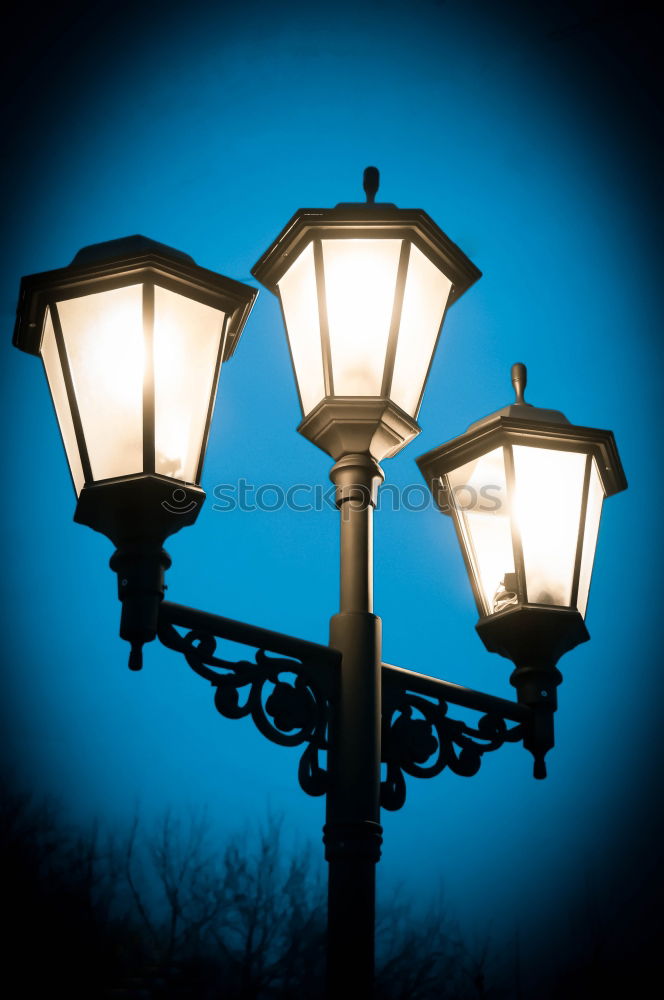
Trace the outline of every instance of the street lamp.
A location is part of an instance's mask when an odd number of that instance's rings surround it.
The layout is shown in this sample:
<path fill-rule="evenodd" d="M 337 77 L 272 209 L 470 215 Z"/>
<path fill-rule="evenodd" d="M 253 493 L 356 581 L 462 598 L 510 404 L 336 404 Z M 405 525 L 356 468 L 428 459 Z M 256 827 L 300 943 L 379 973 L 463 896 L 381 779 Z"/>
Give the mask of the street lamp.
<path fill-rule="evenodd" d="M 254 289 L 200 267 L 188 255 L 139 235 L 89 246 L 79 251 L 69 267 L 25 277 L 21 281 L 14 345 L 42 358 L 78 501 L 74 520 L 106 534 L 118 548 L 110 564 L 117 573 L 123 609 L 121 636 L 132 643 L 131 667 L 141 666 L 141 645 L 155 638 L 164 571 L 171 563 L 162 546 L 166 537 L 195 521 L 206 493 L 199 486 L 221 364 L 232 355 L 257 293 Z"/>
<path fill-rule="evenodd" d="M 558 657 L 588 636 L 583 623 L 602 499 L 626 485 L 611 433 L 570 426 L 561 414 L 534 409 L 524 402 L 525 368 L 513 369 L 518 401 L 418 461 L 440 507 L 453 515 L 482 617 L 477 628 L 487 648 L 515 660 L 516 703 L 382 662 L 381 621 L 373 612 L 373 512 L 383 474 L 378 462 L 399 452 L 419 431 L 416 418 L 445 311 L 481 274 L 424 212 L 375 203 L 379 171 L 366 168 L 367 204 L 298 211 L 252 271 L 281 301 L 303 416 L 299 431 L 334 459 L 331 475 L 341 516 L 339 613 L 331 618 L 329 647 L 164 601 L 163 573 L 171 561 L 161 547 L 166 537 L 194 520 L 204 497 L 199 482 L 220 366 L 231 355 L 256 295 L 256 290 L 198 267 L 184 255 L 138 236 L 84 249 L 69 268 L 23 279 L 14 344 L 43 358 L 78 498 L 75 519 L 107 534 L 118 548 L 110 563 L 117 572 L 122 611 L 121 635 L 132 643 L 131 668 L 140 668 L 141 645 L 157 636 L 215 688 L 214 707 L 226 718 L 250 717 L 263 735 L 279 745 L 302 748 L 297 777 L 306 794 L 326 797 L 325 850 L 329 866 L 327 984 L 330 999 L 372 996 L 374 963 L 375 871 L 382 841 L 381 808 L 397 810 L 406 802 L 406 776 L 430 778 L 447 768 L 464 777 L 477 773 L 484 755 L 519 740 L 535 755 L 535 775 L 542 778 L 544 753 L 552 744 Z M 227 659 L 219 642 L 240 643 L 255 650 L 253 661 Z M 449 718 L 450 704 L 482 714 L 476 725 Z"/>
<path fill-rule="evenodd" d="M 337 460 L 345 453 L 368 452 L 377 462 L 398 452 L 420 432 L 416 420 L 445 312 L 482 274 L 424 211 L 374 203 L 379 180 L 377 168 L 367 168 L 365 175 L 366 204 L 341 204 L 332 209 L 300 209 L 252 269 L 254 276 L 280 299 L 303 415 L 298 431 Z"/>
<path fill-rule="evenodd" d="M 556 687 L 563 679 L 555 664 L 563 654 L 589 638 L 585 618 L 603 499 L 625 489 L 627 484 L 612 432 L 571 425 L 562 412 L 534 407 L 525 402 L 526 366 L 517 362 L 511 369 L 516 401 L 471 425 L 464 434 L 418 458 L 418 464 L 441 511 L 452 516 L 481 618 L 476 627 L 486 648 L 513 660 L 516 666 L 510 681 L 516 688 L 519 702 L 532 707 L 539 721 L 524 743 L 535 756 L 535 778 L 546 777 L 544 755 L 553 745 L 552 714 L 556 707 Z"/>

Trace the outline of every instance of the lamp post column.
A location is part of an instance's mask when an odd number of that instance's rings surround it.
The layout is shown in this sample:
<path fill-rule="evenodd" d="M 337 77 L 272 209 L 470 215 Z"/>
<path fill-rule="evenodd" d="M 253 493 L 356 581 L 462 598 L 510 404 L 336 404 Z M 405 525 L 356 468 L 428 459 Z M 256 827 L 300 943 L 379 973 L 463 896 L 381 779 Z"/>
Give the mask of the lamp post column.
<path fill-rule="evenodd" d="M 330 1000 L 352 997 L 370 998 L 373 994 L 375 910 L 375 866 L 380 857 L 381 833 L 380 812 L 381 637 L 381 620 L 373 614 L 373 511 L 383 472 L 369 453 L 346 455 L 333 466 L 330 476 L 336 487 L 336 502 L 341 514 L 341 563 L 340 612 L 331 619 L 330 644 L 342 653 L 340 694 L 330 722 L 328 761 L 330 779 L 324 835 L 329 872 L 327 960 L 327 987 Z"/>

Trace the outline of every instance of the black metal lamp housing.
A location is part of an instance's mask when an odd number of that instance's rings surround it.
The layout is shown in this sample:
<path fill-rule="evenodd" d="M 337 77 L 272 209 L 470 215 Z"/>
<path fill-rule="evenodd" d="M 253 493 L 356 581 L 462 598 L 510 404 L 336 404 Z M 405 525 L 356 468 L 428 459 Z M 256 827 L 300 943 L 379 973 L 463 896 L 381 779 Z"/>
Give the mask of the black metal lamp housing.
<path fill-rule="evenodd" d="M 117 573 L 123 609 L 121 635 L 132 643 L 131 666 L 139 668 L 141 643 L 154 639 L 164 571 L 171 562 L 161 546 L 168 536 L 195 521 L 205 496 L 199 485 L 221 364 L 233 353 L 258 291 L 196 265 L 190 256 L 142 236 L 133 236 L 82 248 L 69 267 L 22 278 L 13 343 L 18 348 L 42 358 L 78 501 L 74 519 L 108 536 L 118 549 L 110 563 Z"/>
<path fill-rule="evenodd" d="M 453 519 L 480 615 L 477 630 L 486 648 L 510 659 L 517 665 L 510 680 L 517 689 L 519 701 L 541 711 L 541 723 L 531 735 L 537 776 L 543 776 L 543 755 L 553 744 L 551 717 L 556 701 L 556 688 L 562 678 L 555 664 L 564 653 L 590 638 L 584 622 L 603 499 L 625 489 L 627 484 L 612 432 L 571 425 L 561 412 L 533 407 L 524 400 L 526 365 L 516 363 L 511 370 L 517 401 L 470 426 L 466 433 L 419 458 L 418 464 L 440 509 Z"/>
<path fill-rule="evenodd" d="M 280 299 L 304 419 L 297 430 L 336 460 L 347 454 L 370 452 L 375 462 L 394 455 L 420 432 L 416 419 L 447 307 L 454 303 L 482 274 L 424 211 L 373 202 L 378 185 L 378 169 L 370 167 L 364 172 L 368 202 L 340 204 L 332 209 L 300 209 L 253 268 L 252 274 Z"/>

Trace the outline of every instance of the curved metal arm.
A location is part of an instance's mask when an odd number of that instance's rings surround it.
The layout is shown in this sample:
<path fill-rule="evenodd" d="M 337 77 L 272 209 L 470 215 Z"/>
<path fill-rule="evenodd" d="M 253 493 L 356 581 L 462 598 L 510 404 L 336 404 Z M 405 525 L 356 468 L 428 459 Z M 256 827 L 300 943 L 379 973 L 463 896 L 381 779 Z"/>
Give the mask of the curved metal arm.
<path fill-rule="evenodd" d="M 299 761 L 298 778 L 305 793 L 318 797 L 328 791 L 328 776 L 319 755 L 328 750 L 329 707 L 338 701 L 341 653 L 329 647 L 168 602 L 161 603 L 157 636 L 166 647 L 183 654 L 190 668 L 216 688 L 214 703 L 220 714 L 229 719 L 251 717 L 261 734 L 280 746 L 306 746 Z M 532 714 L 529 707 L 438 679 L 382 663 L 382 759 L 388 771 L 381 785 L 381 806 L 396 811 L 406 802 L 406 775 L 430 779 L 447 768 L 460 776 L 471 776 L 478 772 L 483 755 L 507 743 L 520 742 Z M 218 639 L 241 644 L 255 649 L 254 660 L 231 661 L 217 655 Z M 448 703 L 483 713 L 476 727 L 448 718 Z M 508 729 L 507 720 L 517 723 Z"/>
<path fill-rule="evenodd" d="M 447 767 L 460 776 L 473 776 L 479 769 L 484 754 L 497 749 L 507 742 L 517 742 L 523 738 L 523 724 L 530 719 L 530 710 L 522 705 L 383 663 L 382 759 L 386 766 L 386 778 L 381 784 L 381 806 L 394 812 L 404 805 L 406 797 L 406 775 L 424 778 L 434 777 Z M 476 727 L 448 718 L 448 702 L 483 713 Z M 516 721 L 516 725 L 509 729 L 506 720 Z"/>
<path fill-rule="evenodd" d="M 327 773 L 320 763 L 319 754 L 328 748 L 327 728 L 330 702 L 336 695 L 340 654 L 328 647 L 163 601 L 160 611 L 158 637 L 165 646 L 183 654 L 190 667 L 215 687 L 215 708 L 226 718 L 235 719 L 250 716 L 261 733 L 272 742 L 282 746 L 307 745 L 300 759 L 298 774 L 300 785 L 307 794 L 318 796 L 327 792 Z M 244 644 L 256 649 L 254 662 L 247 660 L 232 662 L 217 655 L 218 639 Z M 189 630 L 184 635 L 179 629 Z"/>

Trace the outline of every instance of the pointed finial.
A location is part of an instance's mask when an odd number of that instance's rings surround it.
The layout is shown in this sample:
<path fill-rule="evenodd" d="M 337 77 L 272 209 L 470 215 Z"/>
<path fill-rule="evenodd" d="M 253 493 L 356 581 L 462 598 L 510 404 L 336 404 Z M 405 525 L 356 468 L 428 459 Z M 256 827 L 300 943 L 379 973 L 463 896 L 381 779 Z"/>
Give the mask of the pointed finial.
<path fill-rule="evenodd" d="M 375 197 L 379 186 L 380 176 L 378 168 L 371 166 L 365 168 L 363 176 L 363 187 L 366 195 L 367 203 L 372 204 L 375 202 Z"/>
<path fill-rule="evenodd" d="M 536 780 L 545 780 L 547 776 L 547 771 L 545 761 L 543 756 L 535 756 L 534 760 L 533 775 Z"/>
<path fill-rule="evenodd" d="M 527 372 L 526 365 L 522 363 L 514 363 L 511 369 L 511 378 L 516 397 L 516 404 L 529 405 L 525 403 L 524 394 L 527 382 Z"/>

